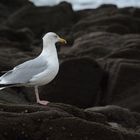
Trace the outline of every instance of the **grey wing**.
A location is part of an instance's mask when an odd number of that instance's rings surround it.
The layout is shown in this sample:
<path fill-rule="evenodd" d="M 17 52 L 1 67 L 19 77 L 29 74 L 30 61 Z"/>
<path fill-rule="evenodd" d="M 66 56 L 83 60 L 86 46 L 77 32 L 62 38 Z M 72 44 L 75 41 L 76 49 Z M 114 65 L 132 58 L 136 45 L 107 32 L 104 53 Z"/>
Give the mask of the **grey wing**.
<path fill-rule="evenodd" d="M 2 76 L 0 78 L 0 83 L 9 84 L 21 84 L 28 83 L 29 80 L 34 76 L 42 72 L 47 69 L 47 62 L 40 59 L 32 59 L 34 60 L 27 61 L 19 65 L 12 70 L 9 71 Z"/>

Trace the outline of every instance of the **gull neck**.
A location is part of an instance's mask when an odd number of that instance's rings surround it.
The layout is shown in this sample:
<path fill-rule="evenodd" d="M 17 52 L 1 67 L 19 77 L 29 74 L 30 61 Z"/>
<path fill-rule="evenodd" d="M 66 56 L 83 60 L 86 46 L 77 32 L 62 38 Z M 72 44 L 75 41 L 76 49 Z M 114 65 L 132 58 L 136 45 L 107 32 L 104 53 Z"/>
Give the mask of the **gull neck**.
<path fill-rule="evenodd" d="M 48 57 L 52 56 L 56 54 L 57 56 L 57 50 L 56 49 L 55 42 L 53 42 L 49 40 L 43 40 L 43 49 L 41 54 L 44 55 L 46 55 Z"/>

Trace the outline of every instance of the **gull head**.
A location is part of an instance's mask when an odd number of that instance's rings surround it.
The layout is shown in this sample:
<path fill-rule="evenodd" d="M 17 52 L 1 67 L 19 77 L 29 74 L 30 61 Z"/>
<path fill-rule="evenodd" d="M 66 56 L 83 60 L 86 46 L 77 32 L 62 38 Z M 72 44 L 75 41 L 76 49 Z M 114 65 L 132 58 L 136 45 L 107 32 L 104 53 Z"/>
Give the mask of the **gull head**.
<path fill-rule="evenodd" d="M 56 33 L 52 32 L 48 32 L 50 33 L 46 33 L 43 37 L 43 41 L 47 42 L 51 42 L 55 44 L 56 43 L 58 42 L 66 44 L 67 43 L 65 39 L 59 37 Z"/>

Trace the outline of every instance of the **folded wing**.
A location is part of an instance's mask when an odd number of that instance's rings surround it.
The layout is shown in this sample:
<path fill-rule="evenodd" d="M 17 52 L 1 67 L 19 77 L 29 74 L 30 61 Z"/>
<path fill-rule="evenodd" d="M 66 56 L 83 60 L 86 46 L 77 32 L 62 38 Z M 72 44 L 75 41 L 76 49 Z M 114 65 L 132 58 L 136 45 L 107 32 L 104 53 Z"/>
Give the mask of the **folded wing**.
<path fill-rule="evenodd" d="M 28 83 L 32 77 L 42 72 L 47 69 L 47 62 L 40 58 L 36 58 L 38 59 L 32 59 L 34 60 L 27 61 L 19 65 L 12 70 L 9 71 L 0 77 L 0 84 L 21 84 Z"/>

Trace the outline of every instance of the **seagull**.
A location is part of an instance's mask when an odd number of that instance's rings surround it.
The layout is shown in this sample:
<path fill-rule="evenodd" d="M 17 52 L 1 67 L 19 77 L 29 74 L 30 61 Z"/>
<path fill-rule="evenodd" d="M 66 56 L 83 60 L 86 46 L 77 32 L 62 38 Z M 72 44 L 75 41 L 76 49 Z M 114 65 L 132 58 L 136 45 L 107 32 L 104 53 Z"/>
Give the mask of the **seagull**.
<path fill-rule="evenodd" d="M 56 33 L 50 32 L 48 33 L 46 33 L 42 39 L 43 39 L 43 48 L 41 53 L 40 54 L 40 55 L 33 59 L 25 62 L 19 65 L 18 65 L 11 70 L 7 72 L 3 75 L 0 78 L 0 90 L 4 89 L 5 88 L 12 87 L 25 86 L 34 87 L 35 90 L 36 100 L 37 103 L 42 105 L 46 105 L 50 102 L 44 100 L 40 100 L 39 96 L 38 87 L 49 83 L 54 79 L 58 72 L 59 68 L 59 64 L 57 52 L 55 44 L 58 42 L 65 43 L 65 44 L 67 43 L 65 39 L 59 37 Z"/>

